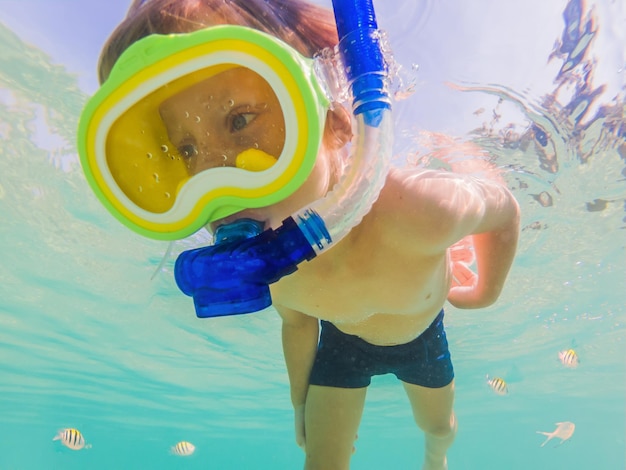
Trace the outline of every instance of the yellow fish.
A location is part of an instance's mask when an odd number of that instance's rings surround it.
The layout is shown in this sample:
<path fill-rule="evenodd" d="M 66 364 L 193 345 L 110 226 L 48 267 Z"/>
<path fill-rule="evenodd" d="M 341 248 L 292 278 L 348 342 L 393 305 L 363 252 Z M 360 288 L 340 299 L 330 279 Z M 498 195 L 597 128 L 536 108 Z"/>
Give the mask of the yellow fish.
<path fill-rule="evenodd" d="M 575 424 L 571 422 L 560 422 L 556 423 L 557 427 L 554 432 L 545 432 L 537 431 L 538 434 L 542 434 L 548 436 L 546 440 L 541 444 L 541 448 L 549 441 L 554 438 L 560 438 L 561 442 L 557 445 L 560 445 L 567 440 L 571 438 L 574 432 L 575 428 Z"/>
<path fill-rule="evenodd" d="M 53 439 L 53 441 L 60 440 L 62 444 L 72 450 L 80 450 L 84 448 L 86 449 L 92 446 L 89 444 L 85 444 L 85 440 L 81 432 L 76 429 L 72 428 L 65 428 L 58 431 L 57 435 Z"/>
<path fill-rule="evenodd" d="M 498 377 L 490 378 L 488 374 L 486 377 L 488 384 L 495 393 L 499 395 L 504 395 L 508 394 L 508 389 L 506 381 L 503 379 Z"/>
<path fill-rule="evenodd" d="M 577 354 L 574 349 L 567 349 L 569 350 L 560 351 L 558 354 L 560 360 L 563 365 L 568 368 L 576 368 L 579 364 L 579 359 Z"/>
<path fill-rule="evenodd" d="M 195 446 L 189 442 L 185 441 L 181 441 L 171 448 L 171 452 L 175 455 L 180 456 L 188 456 L 192 455 L 195 451 Z"/>

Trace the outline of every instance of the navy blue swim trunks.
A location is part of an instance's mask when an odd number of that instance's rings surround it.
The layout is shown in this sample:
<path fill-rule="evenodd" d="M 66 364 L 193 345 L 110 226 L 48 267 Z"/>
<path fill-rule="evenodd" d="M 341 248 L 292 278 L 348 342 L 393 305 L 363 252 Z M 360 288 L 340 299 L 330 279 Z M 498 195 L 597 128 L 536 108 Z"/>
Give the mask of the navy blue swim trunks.
<path fill-rule="evenodd" d="M 393 373 L 399 379 L 408 383 L 431 388 L 438 388 L 448 385 L 454 377 L 454 373 L 443 323 L 443 309 L 431 324 L 419 337 L 405 344 L 386 346 L 373 345 L 356 336 L 343 333 L 330 322 L 321 321 L 321 333 L 316 356 L 309 380 L 309 384 L 345 388 L 360 388 L 370 385 L 372 376 Z"/>

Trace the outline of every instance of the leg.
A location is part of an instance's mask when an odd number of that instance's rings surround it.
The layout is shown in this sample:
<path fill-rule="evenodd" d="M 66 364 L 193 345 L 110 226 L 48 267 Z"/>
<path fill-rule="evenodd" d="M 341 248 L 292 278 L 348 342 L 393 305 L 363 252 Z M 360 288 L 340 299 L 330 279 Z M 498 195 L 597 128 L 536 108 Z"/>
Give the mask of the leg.
<path fill-rule="evenodd" d="M 305 415 L 306 450 L 306 470 L 348 470 L 353 449 L 353 445 L 360 421 L 364 405 L 367 387 L 357 388 L 344 388 L 310 385 L 307 396 Z"/>
<path fill-rule="evenodd" d="M 429 388 L 403 382 L 404 387 L 408 396 L 416 423 L 425 432 L 425 457 L 424 470 L 438 470 L 447 469 L 446 452 L 451 445 L 456 434 L 457 425 L 455 416 L 453 412 L 454 386 L 454 380 L 446 386 L 439 388 Z"/>

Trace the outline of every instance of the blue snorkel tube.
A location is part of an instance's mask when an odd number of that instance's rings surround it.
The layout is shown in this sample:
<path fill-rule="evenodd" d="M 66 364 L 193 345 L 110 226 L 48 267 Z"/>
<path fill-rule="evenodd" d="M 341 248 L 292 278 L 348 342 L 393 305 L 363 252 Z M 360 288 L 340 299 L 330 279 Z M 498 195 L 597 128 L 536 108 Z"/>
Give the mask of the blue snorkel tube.
<path fill-rule="evenodd" d="M 387 69 L 380 43 L 380 36 L 371 0 L 333 0 L 339 40 L 339 48 L 353 96 L 353 111 L 357 124 L 356 139 L 350 165 L 338 184 L 323 198 L 293 214 L 276 230 L 270 229 L 263 231 L 263 223 L 249 219 L 241 219 L 217 229 L 215 235 L 215 245 L 187 251 L 180 254 L 175 265 L 175 276 L 178 286 L 185 294 L 193 297 L 197 316 L 201 318 L 257 312 L 271 305 L 270 284 L 297 270 L 297 265 L 305 260 L 311 260 L 319 253 L 341 240 L 370 210 L 385 182 L 390 162 L 392 142 L 391 107 L 386 85 Z"/>

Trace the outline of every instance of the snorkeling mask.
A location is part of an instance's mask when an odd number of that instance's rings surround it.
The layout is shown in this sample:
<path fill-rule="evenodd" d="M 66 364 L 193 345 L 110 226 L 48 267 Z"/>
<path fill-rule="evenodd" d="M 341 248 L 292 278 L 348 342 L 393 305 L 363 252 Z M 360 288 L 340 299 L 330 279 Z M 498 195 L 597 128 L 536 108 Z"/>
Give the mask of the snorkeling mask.
<path fill-rule="evenodd" d="M 130 46 L 117 61 L 108 79 L 88 103 L 82 114 L 79 129 L 79 152 L 82 165 L 91 187 L 110 212 L 128 227 L 147 237 L 168 240 L 181 239 L 196 232 L 208 223 L 245 209 L 271 205 L 289 196 L 306 180 L 314 164 L 319 149 L 329 102 L 313 72 L 313 62 L 272 36 L 252 29 L 238 26 L 217 26 L 187 34 L 147 37 Z"/>
<path fill-rule="evenodd" d="M 339 62 L 346 74 L 338 73 L 340 87 L 318 81 L 315 62 L 302 56 L 276 38 L 248 28 L 233 26 L 218 26 L 188 34 L 163 37 L 149 36 L 130 47 L 119 59 L 107 81 L 87 105 L 81 117 L 79 151 L 85 174 L 102 203 L 124 224 L 147 237 L 172 240 L 188 236 L 209 223 L 248 208 L 268 206 L 286 198 L 302 185 L 312 169 L 320 146 L 329 99 L 322 90 L 341 89 L 342 77 L 350 88 L 356 133 L 350 149 L 350 161 L 339 182 L 327 195 L 288 217 L 279 228 L 265 230 L 263 222 L 241 218 L 215 230 L 215 245 L 186 251 L 179 255 L 174 269 L 177 285 L 186 294 L 193 297 L 198 318 L 255 312 L 272 305 L 269 284 L 297 270 L 298 264 L 337 244 L 368 213 L 383 187 L 390 164 L 392 144 L 391 103 L 386 86 L 387 68 L 371 0 L 333 0 L 339 38 Z M 236 73 L 258 85 L 255 89 L 272 89 L 262 101 L 244 101 L 244 110 L 224 118 L 237 102 L 220 102 L 225 133 L 243 129 L 251 134 L 234 132 L 240 136 L 217 146 L 219 159 L 197 131 L 209 119 L 204 114 L 212 105 L 211 89 L 228 83 Z M 269 110 L 274 126 L 284 125 L 284 131 L 272 132 L 254 127 L 263 123 L 263 110 Z M 187 103 L 195 111 L 186 113 L 180 102 Z M 233 90 L 244 88 L 240 83 L 234 83 Z"/>

